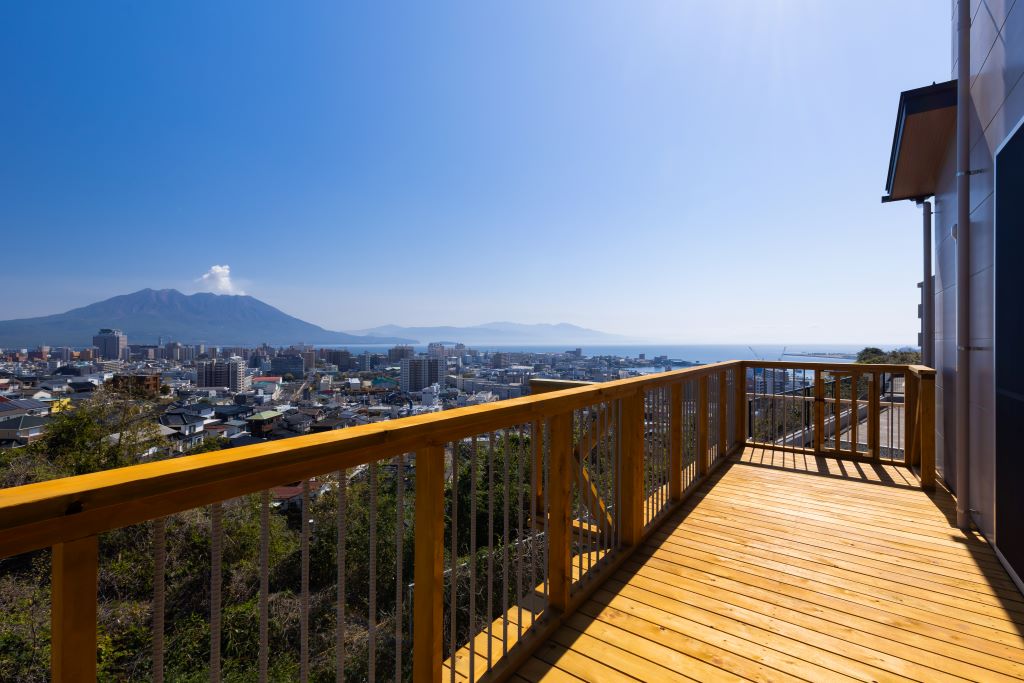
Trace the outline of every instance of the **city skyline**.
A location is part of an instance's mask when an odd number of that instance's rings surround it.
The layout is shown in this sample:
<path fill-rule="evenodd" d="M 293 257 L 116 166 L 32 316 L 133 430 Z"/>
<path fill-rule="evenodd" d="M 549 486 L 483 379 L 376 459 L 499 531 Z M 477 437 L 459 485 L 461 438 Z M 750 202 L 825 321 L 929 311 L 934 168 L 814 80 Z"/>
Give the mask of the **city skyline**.
<path fill-rule="evenodd" d="M 609 4 L 549 6 L 357 9 L 314 6 L 300 14 L 252 4 L 244 14 L 217 7 L 133 7 L 105 13 L 82 7 L 8 8 L 0 54 L 21 67 L 0 75 L 10 103 L 0 144 L 6 159 L 0 174 L 4 221 L 15 234 L 33 235 L 47 268 L 32 259 L 16 259 L 0 278 L 7 288 L 31 278 L 32 285 L 0 311 L 3 320 L 49 314 L 146 287 L 248 294 L 327 329 L 353 330 L 385 325 L 472 325 L 494 320 L 575 324 L 616 334 L 686 343 L 831 342 L 849 338 L 850 320 L 857 320 L 857 337 L 907 345 L 915 341 L 918 269 L 901 255 L 919 250 L 919 218 L 913 206 L 880 206 L 896 91 L 948 77 L 944 14 L 926 2 L 886 6 L 888 22 L 877 22 L 877 7 L 780 2 L 718 6 L 653 4 L 642 14 Z"/>

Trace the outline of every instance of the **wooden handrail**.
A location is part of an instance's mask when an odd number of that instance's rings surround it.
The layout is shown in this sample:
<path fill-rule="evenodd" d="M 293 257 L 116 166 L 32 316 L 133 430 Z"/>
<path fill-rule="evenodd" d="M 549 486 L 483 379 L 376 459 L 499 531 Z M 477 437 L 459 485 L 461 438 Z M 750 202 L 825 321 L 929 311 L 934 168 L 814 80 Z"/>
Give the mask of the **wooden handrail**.
<path fill-rule="evenodd" d="M 0 558 L 134 524 L 271 488 L 284 482 L 300 480 L 445 443 L 516 424 L 524 424 L 597 403 L 632 395 L 649 387 L 666 385 L 683 378 L 703 377 L 740 362 L 734 361 L 688 368 L 652 376 L 637 377 L 447 411 L 358 426 L 345 429 L 144 464 L 0 490 Z"/>

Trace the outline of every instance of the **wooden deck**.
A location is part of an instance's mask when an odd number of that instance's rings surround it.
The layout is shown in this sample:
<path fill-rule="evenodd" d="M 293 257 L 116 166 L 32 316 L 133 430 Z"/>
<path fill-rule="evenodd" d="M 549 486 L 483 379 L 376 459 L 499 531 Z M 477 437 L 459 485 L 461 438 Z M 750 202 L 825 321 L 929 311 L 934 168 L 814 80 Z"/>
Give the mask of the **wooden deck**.
<path fill-rule="evenodd" d="M 954 504 L 946 493 L 925 494 L 905 469 L 749 449 L 740 457 L 725 464 L 668 519 L 519 670 L 512 680 L 785 681 L 972 680 L 1024 680 L 1024 599 L 1000 566 L 990 547 L 980 537 L 966 536 L 953 526 Z"/>

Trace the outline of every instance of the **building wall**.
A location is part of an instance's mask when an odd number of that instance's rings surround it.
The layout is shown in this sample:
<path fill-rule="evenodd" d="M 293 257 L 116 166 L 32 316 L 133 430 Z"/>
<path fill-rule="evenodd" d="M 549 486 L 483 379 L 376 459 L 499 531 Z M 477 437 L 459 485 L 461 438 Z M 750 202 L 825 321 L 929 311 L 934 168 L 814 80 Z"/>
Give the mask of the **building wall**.
<path fill-rule="evenodd" d="M 994 531 L 995 436 L 993 339 L 994 335 L 994 153 L 1024 115 L 1024 3 L 1013 0 L 971 0 L 971 101 L 970 122 L 971 170 L 979 172 L 971 176 L 970 345 L 981 349 L 971 352 L 970 383 L 970 408 L 971 504 L 978 526 L 990 538 Z M 956 240 L 951 236 L 956 220 L 955 142 L 949 147 L 935 200 L 934 231 L 936 282 L 937 445 L 937 456 L 947 481 L 955 489 L 956 251 Z M 956 79 L 958 62 L 956 32 L 957 0 L 950 4 L 951 32 L 951 77 Z"/>

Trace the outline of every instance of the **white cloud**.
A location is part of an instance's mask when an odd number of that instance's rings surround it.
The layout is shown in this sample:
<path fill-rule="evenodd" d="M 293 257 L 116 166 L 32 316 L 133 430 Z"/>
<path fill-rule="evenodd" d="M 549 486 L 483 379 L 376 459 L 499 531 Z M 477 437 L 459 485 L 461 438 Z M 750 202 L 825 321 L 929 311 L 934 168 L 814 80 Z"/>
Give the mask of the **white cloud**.
<path fill-rule="evenodd" d="M 200 283 L 203 290 L 221 294 L 245 294 L 245 292 L 235 286 L 231 279 L 230 265 L 214 265 L 196 281 Z"/>

